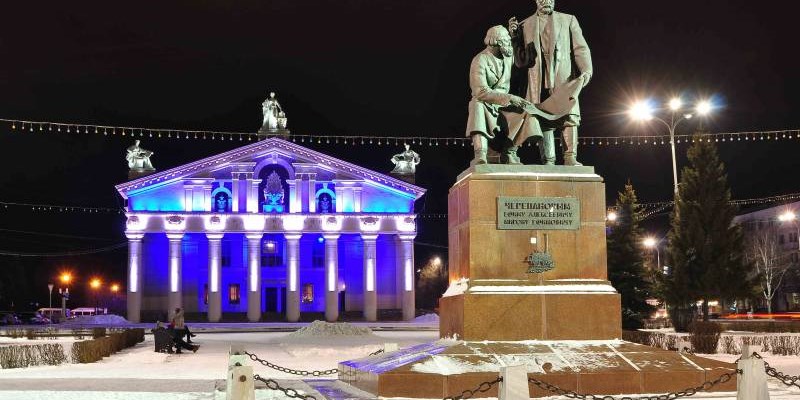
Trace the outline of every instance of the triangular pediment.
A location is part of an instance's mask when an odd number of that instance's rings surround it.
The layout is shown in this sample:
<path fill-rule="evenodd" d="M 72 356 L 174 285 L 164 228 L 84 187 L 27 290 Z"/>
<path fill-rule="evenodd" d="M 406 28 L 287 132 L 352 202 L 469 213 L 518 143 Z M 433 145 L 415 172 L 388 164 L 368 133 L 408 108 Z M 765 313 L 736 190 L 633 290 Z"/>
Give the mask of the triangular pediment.
<path fill-rule="evenodd" d="M 371 185 L 381 186 L 414 198 L 419 198 L 425 193 L 425 189 L 385 174 L 374 171 L 279 138 L 269 138 L 264 140 L 190 163 L 142 177 L 116 186 L 119 193 L 125 198 L 132 194 L 149 190 L 176 182 L 194 179 L 207 179 L 232 171 L 246 172 L 266 163 L 290 163 L 293 169 L 306 169 L 323 170 L 335 175 L 336 179 L 343 180 L 363 181 Z"/>

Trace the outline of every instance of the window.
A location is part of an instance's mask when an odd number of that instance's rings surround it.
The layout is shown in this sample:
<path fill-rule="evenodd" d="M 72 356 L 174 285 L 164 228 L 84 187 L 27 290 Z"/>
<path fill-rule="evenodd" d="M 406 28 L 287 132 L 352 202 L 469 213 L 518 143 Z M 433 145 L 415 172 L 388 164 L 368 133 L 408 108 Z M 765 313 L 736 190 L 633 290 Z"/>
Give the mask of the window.
<path fill-rule="evenodd" d="M 779 237 L 779 244 L 784 244 L 785 242 L 785 237 L 782 233 Z"/>
<path fill-rule="evenodd" d="M 204 287 L 204 304 L 207 305 L 209 304 L 208 297 L 208 284 L 205 284 Z"/>
<path fill-rule="evenodd" d="M 304 284 L 302 288 L 302 292 L 301 301 L 303 303 L 313 303 L 314 297 L 313 284 Z"/>
<path fill-rule="evenodd" d="M 262 243 L 261 261 L 261 265 L 265 267 L 278 267 L 283 265 L 282 250 L 279 242 L 274 240 L 264 240 Z"/>
<path fill-rule="evenodd" d="M 230 240 L 224 240 L 224 238 L 221 242 L 221 257 L 220 264 L 222 268 L 226 268 L 231 266 L 231 258 L 232 248 Z"/>
<path fill-rule="evenodd" d="M 324 268 L 325 250 L 324 239 L 320 236 L 317 241 L 313 244 L 312 249 L 312 268 Z"/>
<path fill-rule="evenodd" d="M 229 287 L 229 303 L 232 304 L 239 304 L 240 302 L 240 285 L 238 284 L 230 284 Z"/>

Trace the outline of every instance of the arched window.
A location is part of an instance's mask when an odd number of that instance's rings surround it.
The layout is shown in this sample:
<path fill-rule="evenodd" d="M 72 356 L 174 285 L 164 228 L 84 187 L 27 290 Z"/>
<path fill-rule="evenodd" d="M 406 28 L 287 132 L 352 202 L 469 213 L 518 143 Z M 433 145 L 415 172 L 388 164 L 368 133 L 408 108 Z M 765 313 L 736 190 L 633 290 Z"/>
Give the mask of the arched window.
<path fill-rule="evenodd" d="M 327 193 L 323 193 L 318 196 L 317 201 L 317 206 L 316 208 L 319 213 L 331 213 L 335 212 L 334 210 L 335 206 L 331 195 Z"/>
<path fill-rule="evenodd" d="M 220 191 L 214 196 L 213 211 L 219 213 L 223 213 L 227 212 L 230 208 L 230 199 L 227 193 L 223 191 Z"/>

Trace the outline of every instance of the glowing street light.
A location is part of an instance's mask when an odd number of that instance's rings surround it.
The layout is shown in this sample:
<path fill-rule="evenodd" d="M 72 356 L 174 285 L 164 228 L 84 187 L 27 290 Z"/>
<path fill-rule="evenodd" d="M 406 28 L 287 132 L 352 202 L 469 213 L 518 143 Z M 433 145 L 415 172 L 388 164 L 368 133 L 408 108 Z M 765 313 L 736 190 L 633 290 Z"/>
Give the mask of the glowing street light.
<path fill-rule="evenodd" d="M 779 216 L 779 221 L 784 222 L 789 222 L 794 221 L 798 218 L 797 217 L 795 213 L 791 211 L 787 211 L 785 212 Z"/>
<path fill-rule="evenodd" d="M 69 285 L 72 280 L 72 275 L 68 272 L 62 272 L 59 279 L 63 287 L 59 287 L 58 291 L 61 296 L 62 304 L 61 319 L 62 321 L 67 318 L 66 309 L 66 302 L 69 297 Z"/>
<path fill-rule="evenodd" d="M 119 290 L 119 285 L 117 284 L 112 284 L 110 288 L 111 291 L 115 293 L 117 293 Z"/>
<path fill-rule="evenodd" d="M 93 289 L 97 289 L 101 287 L 102 283 L 102 281 L 101 280 L 97 278 L 93 278 L 90 282 L 90 287 Z"/>
<path fill-rule="evenodd" d="M 668 129 L 670 137 L 670 142 L 672 154 L 672 161 L 674 192 L 674 198 L 677 199 L 678 191 L 678 183 L 676 153 L 675 142 L 675 132 L 680 123 L 693 118 L 694 114 L 685 112 L 683 100 L 677 97 L 672 99 L 668 103 L 668 107 L 671 112 L 669 121 L 655 115 L 655 109 L 646 101 L 639 101 L 632 105 L 628 112 L 631 119 L 640 122 L 647 122 L 651 120 L 656 120 L 664 124 Z M 701 116 L 705 116 L 711 113 L 713 106 L 711 102 L 707 100 L 699 101 L 695 106 L 695 112 Z"/>
<path fill-rule="evenodd" d="M 660 253 L 658 245 L 659 241 L 656 238 L 652 237 L 647 237 L 642 242 L 644 246 L 645 247 L 652 250 L 654 249 L 656 251 L 657 257 L 657 268 L 660 272 L 661 270 L 660 257 Z"/>
<path fill-rule="evenodd" d="M 71 274 L 64 272 L 66 273 L 62 273 L 60 277 L 60 281 L 64 284 L 67 285 L 71 282 L 72 278 Z"/>
<path fill-rule="evenodd" d="M 611 222 L 615 222 L 618 218 L 617 212 L 611 211 L 607 213 L 607 221 Z"/>

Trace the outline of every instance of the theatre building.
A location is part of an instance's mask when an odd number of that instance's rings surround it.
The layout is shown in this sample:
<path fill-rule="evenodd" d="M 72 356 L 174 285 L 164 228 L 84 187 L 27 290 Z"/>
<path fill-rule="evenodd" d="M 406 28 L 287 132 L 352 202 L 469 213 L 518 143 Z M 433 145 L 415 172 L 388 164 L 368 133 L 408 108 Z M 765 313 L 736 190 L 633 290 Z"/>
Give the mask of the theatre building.
<path fill-rule="evenodd" d="M 127 318 L 131 321 L 153 320 L 181 306 L 189 313 L 206 313 L 210 322 L 236 318 L 233 313 L 246 314 L 248 321 L 278 320 L 299 321 L 302 312 L 323 313 L 328 321 L 336 320 L 342 312 L 361 312 L 366 320 L 376 320 L 379 310 L 400 310 L 405 320 L 415 317 L 413 243 L 416 233 L 414 202 L 424 194 L 424 189 L 395 178 L 334 158 L 283 139 L 271 138 L 168 170 L 141 177 L 115 187 L 126 202 L 128 253 Z"/>

